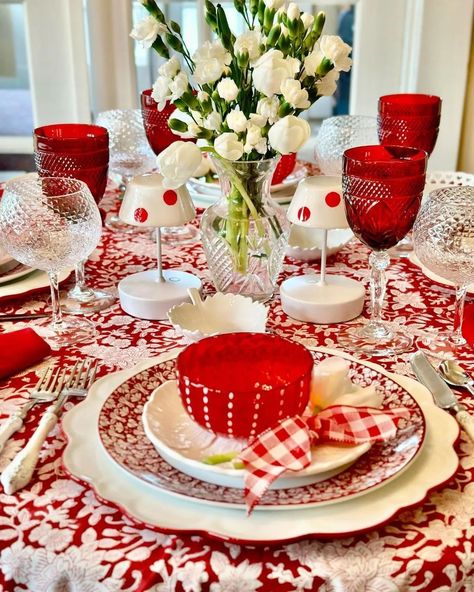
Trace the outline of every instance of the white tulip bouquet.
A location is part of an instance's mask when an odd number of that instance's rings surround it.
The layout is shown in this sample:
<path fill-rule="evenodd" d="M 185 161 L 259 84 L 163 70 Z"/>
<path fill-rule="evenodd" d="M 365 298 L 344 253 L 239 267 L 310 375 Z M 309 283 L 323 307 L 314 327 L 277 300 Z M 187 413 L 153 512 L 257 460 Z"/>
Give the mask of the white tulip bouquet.
<path fill-rule="evenodd" d="M 158 164 L 168 187 L 174 188 L 184 183 L 194 174 L 201 162 L 201 151 L 210 152 L 231 175 L 232 189 L 229 199 L 229 219 L 222 233 L 233 251 L 236 265 L 244 272 L 248 222 L 253 219 L 258 230 L 263 205 L 242 177 L 232 173 L 232 162 L 259 161 L 296 152 L 301 148 L 310 136 L 310 125 L 299 115 L 321 97 L 334 94 L 340 71 L 349 71 L 351 64 L 350 47 L 337 36 L 321 35 L 326 17 L 322 11 L 315 16 L 301 11 L 296 3 L 282 0 L 234 0 L 234 6 L 244 20 L 247 30 L 239 36 L 232 34 L 222 5 L 205 0 L 205 18 L 217 39 L 207 41 L 191 56 L 178 23 L 167 20 L 154 0 L 141 0 L 150 15 L 136 26 L 130 35 L 168 60 L 161 66 L 152 93 L 160 111 L 169 102 L 174 103 L 178 110 L 186 114 L 185 121 L 176 117 L 169 120 L 170 129 L 184 138 L 202 139 L 206 145 L 199 148 L 191 142 L 176 142 L 158 156 Z"/>

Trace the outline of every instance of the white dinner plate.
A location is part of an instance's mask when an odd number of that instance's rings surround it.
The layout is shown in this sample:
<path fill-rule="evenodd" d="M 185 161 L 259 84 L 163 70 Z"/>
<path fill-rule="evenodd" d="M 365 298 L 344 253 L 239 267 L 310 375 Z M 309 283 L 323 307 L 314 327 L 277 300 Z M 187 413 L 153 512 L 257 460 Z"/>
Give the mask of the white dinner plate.
<path fill-rule="evenodd" d="M 6 270 L 0 273 L 0 285 L 6 284 L 11 282 L 15 282 L 21 278 L 32 273 L 34 269 L 21 263 L 17 262 L 16 265 L 10 268 L 9 265 Z"/>
<path fill-rule="evenodd" d="M 182 472 L 203 481 L 227 487 L 244 488 L 244 470 L 238 470 L 231 467 L 230 463 L 215 465 L 204 464 L 203 458 L 232 451 L 242 451 L 247 442 L 216 435 L 203 428 L 191 419 L 182 404 L 176 381 L 167 381 L 153 392 L 143 411 L 143 423 L 146 434 L 158 452 L 168 463 Z M 328 479 L 349 466 L 370 448 L 370 444 L 365 443 L 357 446 L 341 446 L 330 444 L 322 444 L 312 448 L 312 462 L 310 466 L 300 471 L 284 474 L 271 484 L 271 489 L 291 488 L 313 483 Z"/>
<path fill-rule="evenodd" d="M 419 267 L 423 274 L 430 279 L 440 284 L 454 288 L 455 288 L 455 284 L 452 282 L 436 274 L 424 266 L 418 258 L 415 253 L 416 252 L 411 252 L 408 257 L 411 262 L 418 267 Z M 470 284 L 467 289 L 468 293 L 474 294 L 474 284 Z"/>
<path fill-rule="evenodd" d="M 421 503 L 433 489 L 447 482 L 458 469 L 458 458 L 453 446 L 459 435 L 458 425 L 450 415 L 433 404 L 432 397 L 424 387 L 412 379 L 387 373 L 380 367 L 366 361 L 367 366 L 378 370 L 404 386 L 423 408 L 427 424 L 427 438 L 422 451 L 410 468 L 396 479 L 363 496 L 327 506 L 294 510 L 284 510 L 271 514 L 257 511 L 247 517 L 244 510 L 216 506 L 203 512 L 203 505 L 188 499 L 171 496 L 141 481 L 120 469 L 108 456 L 100 445 L 97 422 L 101 407 L 113 390 L 134 373 L 177 355 L 176 350 L 156 359 L 145 361 L 133 369 L 111 374 L 97 381 L 92 387 L 86 400 L 77 405 L 63 417 L 62 425 L 68 440 L 63 456 L 64 467 L 72 476 L 90 484 L 102 500 L 116 504 L 130 517 L 164 532 L 203 534 L 212 538 L 244 544 L 282 543 L 310 537 L 321 538 L 347 536 L 377 528 L 389 521 L 401 510 Z M 342 352 L 320 348 L 319 351 L 353 360 L 349 355 Z"/>
<path fill-rule="evenodd" d="M 37 270 L 30 270 L 23 278 L 22 278 L 12 282 L 6 283 L 0 285 L 0 300 L 14 296 L 25 295 L 32 295 L 41 290 L 49 286 L 49 279 L 47 273 Z M 70 276 L 73 270 L 67 269 L 60 272 L 58 276 L 59 282 L 62 282 Z"/>

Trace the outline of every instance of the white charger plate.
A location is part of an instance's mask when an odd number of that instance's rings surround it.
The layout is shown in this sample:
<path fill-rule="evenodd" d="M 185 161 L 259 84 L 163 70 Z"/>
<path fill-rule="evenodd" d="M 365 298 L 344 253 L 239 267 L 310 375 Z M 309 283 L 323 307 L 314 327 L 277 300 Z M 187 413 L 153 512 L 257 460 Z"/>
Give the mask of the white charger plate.
<path fill-rule="evenodd" d="M 34 269 L 30 267 L 18 262 L 14 267 L 9 268 L 3 272 L 0 272 L 0 285 L 2 285 L 11 282 L 15 282 L 21 278 L 32 273 Z"/>
<path fill-rule="evenodd" d="M 424 266 L 416 255 L 414 251 L 408 255 L 409 261 L 418 267 L 419 267 L 423 274 L 430 279 L 438 283 L 443 285 L 448 286 L 454 289 L 456 284 L 436 274 Z M 468 293 L 474 294 L 474 284 L 470 284 L 467 289 Z"/>
<path fill-rule="evenodd" d="M 368 367 L 376 369 L 405 387 L 423 408 L 427 424 L 427 437 L 423 449 L 409 469 L 385 485 L 362 496 L 329 506 L 292 510 L 284 510 L 274 513 L 268 520 L 268 513 L 256 511 L 248 518 L 242 510 L 216 506 L 204 512 L 202 505 L 191 500 L 172 496 L 146 484 L 120 469 L 108 456 L 100 445 L 97 422 L 101 407 L 113 390 L 134 373 L 154 365 L 159 361 L 173 358 L 178 352 L 174 351 L 157 358 L 143 362 L 133 369 L 108 375 L 95 383 L 85 401 L 77 405 L 63 417 L 62 425 L 68 440 L 63 456 L 64 468 L 74 477 L 90 484 L 100 499 L 117 505 L 130 517 L 164 532 L 202 534 L 216 539 L 244 544 L 263 544 L 288 542 L 306 538 L 328 538 L 346 536 L 364 532 L 381 526 L 393 518 L 398 512 L 423 502 L 431 491 L 447 482 L 456 472 L 459 462 L 453 447 L 459 435 L 458 424 L 449 414 L 435 406 L 427 389 L 412 379 L 387 373 L 379 366 L 365 361 Z M 319 351 L 353 360 L 351 356 L 342 352 L 319 347 Z"/>
<path fill-rule="evenodd" d="M 40 290 L 49 287 L 49 279 L 47 273 L 39 270 L 33 270 L 29 269 L 29 272 L 23 277 L 11 282 L 0 285 L 0 300 L 14 296 L 34 294 Z M 72 269 L 67 269 L 61 271 L 58 275 L 58 279 L 60 283 L 67 279 L 73 271 Z"/>
<path fill-rule="evenodd" d="M 247 442 L 222 436 L 216 436 L 193 421 L 185 410 L 180 397 L 176 381 L 167 381 L 153 392 L 143 411 L 143 423 L 146 434 L 158 452 L 168 463 L 182 472 L 203 481 L 227 487 L 244 489 L 244 471 L 231 468 L 230 463 L 219 465 L 208 465 L 201 461 L 206 457 L 235 450 L 240 452 L 245 446 Z M 279 489 L 292 488 L 321 481 L 330 478 L 346 468 L 363 454 L 369 450 L 370 444 L 367 443 L 352 447 L 323 444 L 312 449 L 312 462 L 310 466 L 298 472 L 290 472 L 281 476 L 272 484 L 271 489 Z"/>

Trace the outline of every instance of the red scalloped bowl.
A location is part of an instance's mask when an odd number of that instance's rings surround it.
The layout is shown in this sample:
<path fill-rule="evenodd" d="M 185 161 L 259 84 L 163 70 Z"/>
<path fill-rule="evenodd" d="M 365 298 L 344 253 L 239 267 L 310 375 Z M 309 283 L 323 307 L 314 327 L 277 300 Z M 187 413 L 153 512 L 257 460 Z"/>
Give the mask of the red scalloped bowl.
<path fill-rule="evenodd" d="M 176 364 L 179 392 L 184 406 L 191 418 L 203 427 L 215 433 L 231 437 L 248 439 L 262 432 L 284 418 L 302 413 L 308 403 L 313 360 L 312 355 L 304 346 L 276 335 L 257 333 L 228 333 L 207 338 L 189 346 L 178 356 Z"/>
<path fill-rule="evenodd" d="M 275 169 L 272 180 L 272 185 L 276 185 L 280 183 L 290 175 L 293 171 L 295 167 L 296 163 L 296 153 L 292 153 L 294 154 L 282 155 Z"/>

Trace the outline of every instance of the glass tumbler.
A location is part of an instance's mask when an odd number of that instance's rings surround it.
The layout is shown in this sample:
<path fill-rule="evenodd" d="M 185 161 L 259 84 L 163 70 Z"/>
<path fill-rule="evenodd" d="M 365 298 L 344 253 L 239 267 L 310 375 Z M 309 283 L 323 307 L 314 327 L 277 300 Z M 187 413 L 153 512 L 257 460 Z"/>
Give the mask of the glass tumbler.
<path fill-rule="evenodd" d="M 341 175 L 342 171 L 342 160 L 345 150 L 357 146 L 377 144 L 377 122 L 375 117 L 363 116 L 344 115 L 331 117 L 324 120 L 321 126 L 316 139 L 315 154 L 318 165 L 322 173 L 326 175 Z"/>
<path fill-rule="evenodd" d="M 51 289 L 52 321 L 47 325 L 35 324 L 35 329 L 44 336 L 53 348 L 57 349 L 96 337 L 94 323 L 86 319 L 71 317 L 63 318 L 59 298 L 58 273 L 62 270 L 75 265 L 89 256 L 98 244 L 102 229 L 100 212 L 86 184 L 81 181 L 70 178 L 42 178 L 31 174 L 7 182 L 0 205 L 0 241 L 4 249 L 20 262 L 48 273 Z"/>

